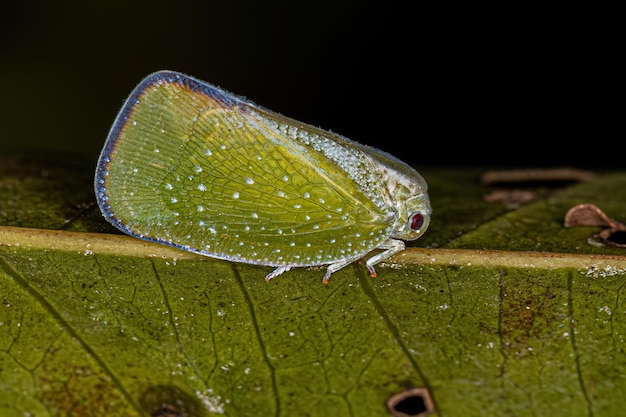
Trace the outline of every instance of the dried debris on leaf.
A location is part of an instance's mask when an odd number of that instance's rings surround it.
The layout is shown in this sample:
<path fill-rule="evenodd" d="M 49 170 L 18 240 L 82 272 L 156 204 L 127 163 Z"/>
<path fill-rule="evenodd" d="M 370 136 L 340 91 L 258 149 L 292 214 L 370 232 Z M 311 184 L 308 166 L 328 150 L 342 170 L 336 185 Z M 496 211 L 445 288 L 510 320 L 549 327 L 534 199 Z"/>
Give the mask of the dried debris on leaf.
<path fill-rule="evenodd" d="M 564 227 L 602 227 L 603 229 L 599 232 L 592 234 L 590 243 L 596 245 L 602 245 L 625 248 L 626 246 L 626 225 L 611 218 L 607 215 L 599 208 L 592 204 L 579 204 L 569 209 L 564 218 Z"/>
<path fill-rule="evenodd" d="M 484 172 L 480 178 L 480 184 L 498 188 L 492 192 L 483 196 L 483 200 L 487 202 L 501 202 L 512 208 L 527 204 L 537 199 L 542 195 L 564 187 L 573 183 L 593 181 L 596 177 L 596 173 L 590 171 L 568 168 L 547 168 L 541 169 L 495 170 Z"/>
<path fill-rule="evenodd" d="M 596 178 L 596 174 L 591 171 L 569 168 L 544 168 L 540 169 L 499 170 L 488 171 L 481 175 L 480 180 L 482 184 L 487 185 L 525 184 L 536 183 L 540 184 L 553 183 L 557 184 L 562 183 L 590 182 Z"/>

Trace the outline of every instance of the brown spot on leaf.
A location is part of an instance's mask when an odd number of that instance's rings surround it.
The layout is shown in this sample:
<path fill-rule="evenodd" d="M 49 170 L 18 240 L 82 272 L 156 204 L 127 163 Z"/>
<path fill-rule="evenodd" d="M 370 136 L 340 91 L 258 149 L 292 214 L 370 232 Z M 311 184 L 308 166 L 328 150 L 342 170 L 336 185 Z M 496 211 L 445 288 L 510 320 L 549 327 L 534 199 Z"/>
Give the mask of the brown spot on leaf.
<path fill-rule="evenodd" d="M 117 410 L 125 409 L 124 398 L 105 372 L 100 369 L 81 364 L 81 357 L 77 358 L 75 363 L 68 363 L 65 349 L 54 343 L 48 350 L 45 359 L 41 363 L 41 368 L 32 371 L 38 388 L 37 397 L 47 410 L 55 410 L 57 415 L 62 415 L 76 417 L 92 417 L 96 409 L 105 415 L 115 415 Z M 6 399 L 4 390 L 0 388 L 0 398 Z M 11 387 L 15 393 L 19 391 L 19 384 Z M 0 417 L 7 414 L 0 411 Z M 25 412 L 22 415 L 36 415 Z"/>
<path fill-rule="evenodd" d="M 527 276 L 524 282 L 519 282 L 514 276 L 510 278 L 504 274 L 500 286 L 500 327 L 501 349 L 504 356 L 520 359 L 532 354 L 535 347 L 549 340 L 560 339 L 561 335 L 557 333 L 546 333 L 545 329 L 550 327 L 553 323 L 566 322 L 568 310 L 563 308 L 562 301 L 566 296 L 561 288 L 551 288 L 550 283 L 531 275 Z"/>
<path fill-rule="evenodd" d="M 167 405 L 156 411 L 151 414 L 152 417 L 182 417 L 179 411 L 168 405 Z"/>
<path fill-rule="evenodd" d="M 156 385 L 145 390 L 140 399 L 140 402 L 145 411 L 152 417 L 202 417 L 207 415 L 206 411 L 202 406 L 199 400 L 195 397 L 174 386 L 164 385 Z"/>

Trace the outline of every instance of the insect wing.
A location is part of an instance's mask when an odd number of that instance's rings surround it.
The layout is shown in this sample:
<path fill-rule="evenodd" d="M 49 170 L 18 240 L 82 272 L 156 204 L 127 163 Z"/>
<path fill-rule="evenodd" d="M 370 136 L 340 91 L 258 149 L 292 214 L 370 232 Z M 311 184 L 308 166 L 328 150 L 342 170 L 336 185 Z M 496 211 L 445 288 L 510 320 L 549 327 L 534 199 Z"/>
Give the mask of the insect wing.
<path fill-rule="evenodd" d="M 106 218 L 120 230 L 137 237 L 224 259 L 268 265 L 306 266 L 359 258 L 383 242 L 391 232 L 390 218 L 393 214 L 384 204 L 365 155 L 334 139 L 332 134 L 278 115 L 203 82 L 172 72 L 160 72 L 147 77 L 131 94 L 114 123 L 100 158 L 96 174 L 96 192 L 99 204 Z"/>

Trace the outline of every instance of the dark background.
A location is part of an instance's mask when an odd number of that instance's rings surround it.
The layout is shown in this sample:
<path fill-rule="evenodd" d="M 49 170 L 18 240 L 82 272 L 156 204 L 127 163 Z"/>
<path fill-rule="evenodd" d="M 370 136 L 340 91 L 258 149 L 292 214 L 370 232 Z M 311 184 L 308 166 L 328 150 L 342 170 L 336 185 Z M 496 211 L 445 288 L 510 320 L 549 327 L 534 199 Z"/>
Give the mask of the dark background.
<path fill-rule="evenodd" d="M 262 2 L 246 1 L 81 1 L 3 2 L 0 8 L 0 146 L 20 145 L 82 153 L 95 162 L 113 119 L 130 91 L 144 76 L 156 70 L 169 69 L 188 73 L 285 115 L 385 150 L 414 165 L 567 166 L 623 166 L 618 149 L 623 138 L 622 119 L 621 59 L 623 49 L 616 10 L 505 6 L 423 6 L 419 3 L 334 0 Z"/>

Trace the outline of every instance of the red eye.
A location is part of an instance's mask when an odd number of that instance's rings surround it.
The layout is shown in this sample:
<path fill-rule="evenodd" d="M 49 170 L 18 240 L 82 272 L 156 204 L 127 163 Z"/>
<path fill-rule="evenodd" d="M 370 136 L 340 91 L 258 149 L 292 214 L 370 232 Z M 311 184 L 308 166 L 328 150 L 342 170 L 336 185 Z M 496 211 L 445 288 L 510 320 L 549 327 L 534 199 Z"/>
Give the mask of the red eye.
<path fill-rule="evenodd" d="M 420 213 L 416 213 L 411 217 L 410 222 L 410 226 L 411 230 L 416 230 L 414 231 L 420 230 L 424 223 L 424 218 L 422 214 Z"/>

